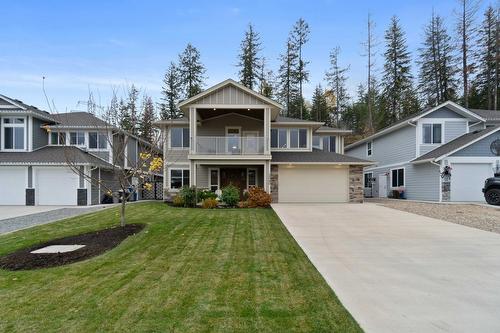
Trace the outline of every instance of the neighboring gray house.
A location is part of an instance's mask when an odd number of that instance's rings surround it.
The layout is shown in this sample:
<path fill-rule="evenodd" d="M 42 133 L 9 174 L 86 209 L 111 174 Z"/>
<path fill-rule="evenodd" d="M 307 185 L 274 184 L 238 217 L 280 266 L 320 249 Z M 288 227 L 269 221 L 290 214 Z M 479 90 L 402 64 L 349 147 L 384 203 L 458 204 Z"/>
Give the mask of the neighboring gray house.
<path fill-rule="evenodd" d="M 273 196 L 273 202 L 337 202 L 362 201 L 362 167 L 372 163 L 368 161 L 344 155 L 344 137 L 352 131 L 327 127 L 321 122 L 310 121 L 280 116 L 284 108 L 278 103 L 230 79 L 218 84 L 180 103 L 179 106 L 186 118 L 160 121 L 156 124 L 162 128 L 164 140 L 164 193 L 167 200 L 184 186 L 195 186 L 216 191 L 231 183 L 242 191 L 253 186 L 262 187 Z"/>
<path fill-rule="evenodd" d="M 115 171 L 117 166 L 127 168 L 137 163 L 139 154 L 147 143 L 108 124 L 102 120 L 87 112 L 75 112 L 56 114 L 51 114 L 17 100 L 0 95 L 0 205 L 87 205 L 100 203 L 107 188 L 118 190 Z M 121 139 L 124 143 L 124 135 L 128 136 L 126 150 L 118 144 Z M 131 180 L 139 185 L 139 179 Z M 69 168 L 68 161 L 75 167 Z M 92 182 L 86 176 L 92 175 Z M 97 180 L 100 181 L 101 186 L 97 186 Z"/>
<path fill-rule="evenodd" d="M 425 110 L 418 114 L 401 121 L 366 138 L 345 147 L 346 155 L 373 160 L 376 164 L 364 168 L 364 187 L 366 196 L 381 197 L 391 196 L 394 190 L 404 189 L 407 199 L 437 201 L 484 201 L 482 190 L 485 179 L 493 176 L 494 170 L 500 163 L 500 111 L 466 109 L 452 102 L 446 102 L 438 106 Z"/>

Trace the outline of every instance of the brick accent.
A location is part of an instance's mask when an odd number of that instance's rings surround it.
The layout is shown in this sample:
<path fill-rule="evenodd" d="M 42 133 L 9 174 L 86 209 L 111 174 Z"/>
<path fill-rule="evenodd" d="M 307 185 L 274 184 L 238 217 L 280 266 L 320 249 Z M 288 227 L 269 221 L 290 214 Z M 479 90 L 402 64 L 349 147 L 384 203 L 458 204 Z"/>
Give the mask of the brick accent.
<path fill-rule="evenodd" d="M 86 206 L 87 204 L 87 189 L 77 189 L 77 205 L 80 206 Z"/>
<path fill-rule="evenodd" d="M 28 206 L 34 206 L 35 204 L 35 189 L 31 188 L 27 188 L 25 192 L 25 204 Z"/>
<path fill-rule="evenodd" d="M 442 199 L 443 202 L 448 202 L 450 201 L 451 187 L 451 183 L 449 179 L 449 178 L 446 180 L 443 179 L 442 183 L 441 181 Z"/>
<path fill-rule="evenodd" d="M 278 202 L 278 187 L 279 189 L 278 165 L 271 165 L 270 185 L 271 192 L 272 202 Z"/>
<path fill-rule="evenodd" d="M 363 201 L 363 166 L 353 165 L 349 165 L 349 202 L 360 203 L 364 202 Z"/>

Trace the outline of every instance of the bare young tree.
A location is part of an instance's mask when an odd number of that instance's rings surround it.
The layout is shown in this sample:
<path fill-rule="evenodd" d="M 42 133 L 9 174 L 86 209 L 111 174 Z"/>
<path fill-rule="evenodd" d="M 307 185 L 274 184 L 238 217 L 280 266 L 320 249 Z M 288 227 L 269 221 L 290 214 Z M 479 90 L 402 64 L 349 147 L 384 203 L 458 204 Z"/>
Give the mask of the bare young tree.
<path fill-rule="evenodd" d="M 367 124 L 368 130 L 368 134 L 374 133 L 374 124 L 373 97 L 374 83 L 373 74 L 375 63 L 374 59 L 376 55 L 375 48 L 377 43 L 374 31 L 375 27 L 375 23 L 371 18 L 370 12 L 367 17 L 367 34 L 366 39 L 363 43 L 365 53 L 364 54 L 367 58 L 367 99 L 368 117 Z"/>

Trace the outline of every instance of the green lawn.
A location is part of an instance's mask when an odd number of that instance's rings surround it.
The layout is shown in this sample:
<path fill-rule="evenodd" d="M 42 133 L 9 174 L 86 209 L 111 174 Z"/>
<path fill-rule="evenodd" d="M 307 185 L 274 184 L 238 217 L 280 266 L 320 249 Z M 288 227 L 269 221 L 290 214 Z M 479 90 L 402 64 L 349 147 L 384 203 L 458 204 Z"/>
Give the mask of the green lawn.
<path fill-rule="evenodd" d="M 141 203 L 127 206 L 128 223 L 146 223 L 147 227 L 139 234 L 128 238 L 116 248 L 100 256 L 66 266 L 41 270 L 12 272 L 0 270 L 0 332 L 95 332 L 112 331 L 157 332 L 355 332 L 362 331 L 310 262 L 271 209 L 244 209 L 210 210 L 173 208 L 161 203 Z M 23 247 L 58 237 L 76 234 L 118 224 L 118 210 L 114 208 L 60 222 L 21 231 L 0 237 L 0 256 Z"/>

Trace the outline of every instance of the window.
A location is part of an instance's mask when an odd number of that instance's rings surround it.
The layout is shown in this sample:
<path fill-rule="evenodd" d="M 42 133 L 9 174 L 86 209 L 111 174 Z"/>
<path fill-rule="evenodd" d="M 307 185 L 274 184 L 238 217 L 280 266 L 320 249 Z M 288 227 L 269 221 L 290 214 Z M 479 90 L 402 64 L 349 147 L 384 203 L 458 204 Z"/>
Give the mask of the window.
<path fill-rule="evenodd" d="M 323 136 L 323 150 L 329 152 L 336 152 L 336 136 Z"/>
<path fill-rule="evenodd" d="M 25 149 L 25 118 L 3 118 L 2 123 L 3 136 L 2 141 L 3 145 L 3 149 L 21 150 Z"/>
<path fill-rule="evenodd" d="M 212 192 L 214 192 L 218 190 L 219 188 L 219 182 L 220 178 L 219 173 L 219 169 L 209 169 L 209 187 Z"/>
<path fill-rule="evenodd" d="M 85 133 L 83 132 L 70 132 L 70 145 L 74 145 L 83 146 L 85 145 Z"/>
<path fill-rule="evenodd" d="M 373 142 L 371 141 L 367 143 L 367 156 L 372 156 L 373 150 Z"/>
<path fill-rule="evenodd" d="M 321 143 L 321 137 L 319 136 L 313 136 L 313 148 L 320 149 L 322 148 Z"/>
<path fill-rule="evenodd" d="M 298 148 L 307 148 L 307 128 L 294 128 L 290 129 L 282 128 L 277 129 L 271 129 L 271 148 L 278 148 L 282 149 L 291 148 L 297 149 Z"/>
<path fill-rule="evenodd" d="M 278 129 L 278 148 L 286 148 L 288 147 L 287 138 L 287 130 L 285 129 Z"/>
<path fill-rule="evenodd" d="M 172 128 L 171 131 L 171 148 L 189 148 L 189 143 L 190 139 L 189 128 Z"/>
<path fill-rule="evenodd" d="M 372 188 L 373 186 L 373 173 L 369 172 L 371 173 L 365 173 L 364 176 L 364 187 L 367 188 Z"/>
<path fill-rule="evenodd" d="M 289 130 L 290 140 L 290 148 L 306 148 L 307 146 L 307 129 L 306 129 L 293 128 Z"/>
<path fill-rule="evenodd" d="M 423 143 L 426 144 L 440 144 L 442 141 L 442 124 L 423 124 Z"/>
<path fill-rule="evenodd" d="M 170 188 L 173 189 L 179 189 L 183 187 L 184 186 L 189 186 L 189 170 L 187 169 L 171 169 L 170 172 Z"/>
<path fill-rule="evenodd" d="M 299 148 L 307 148 L 307 129 L 299 129 Z"/>
<path fill-rule="evenodd" d="M 271 129 L 271 148 L 278 148 L 278 129 Z"/>
<path fill-rule="evenodd" d="M 66 139 L 66 133 L 64 132 L 51 132 L 51 144 L 54 145 L 65 145 Z"/>
<path fill-rule="evenodd" d="M 404 168 L 398 168 L 400 169 L 395 169 L 391 170 L 391 183 L 393 188 L 401 187 L 404 186 Z"/>
<path fill-rule="evenodd" d="M 257 170 L 255 169 L 247 169 L 247 188 L 257 186 Z"/>
<path fill-rule="evenodd" d="M 104 133 L 93 132 L 89 132 L 89 148 L 92 149 L 107 149 L 107 135 Z"/>

